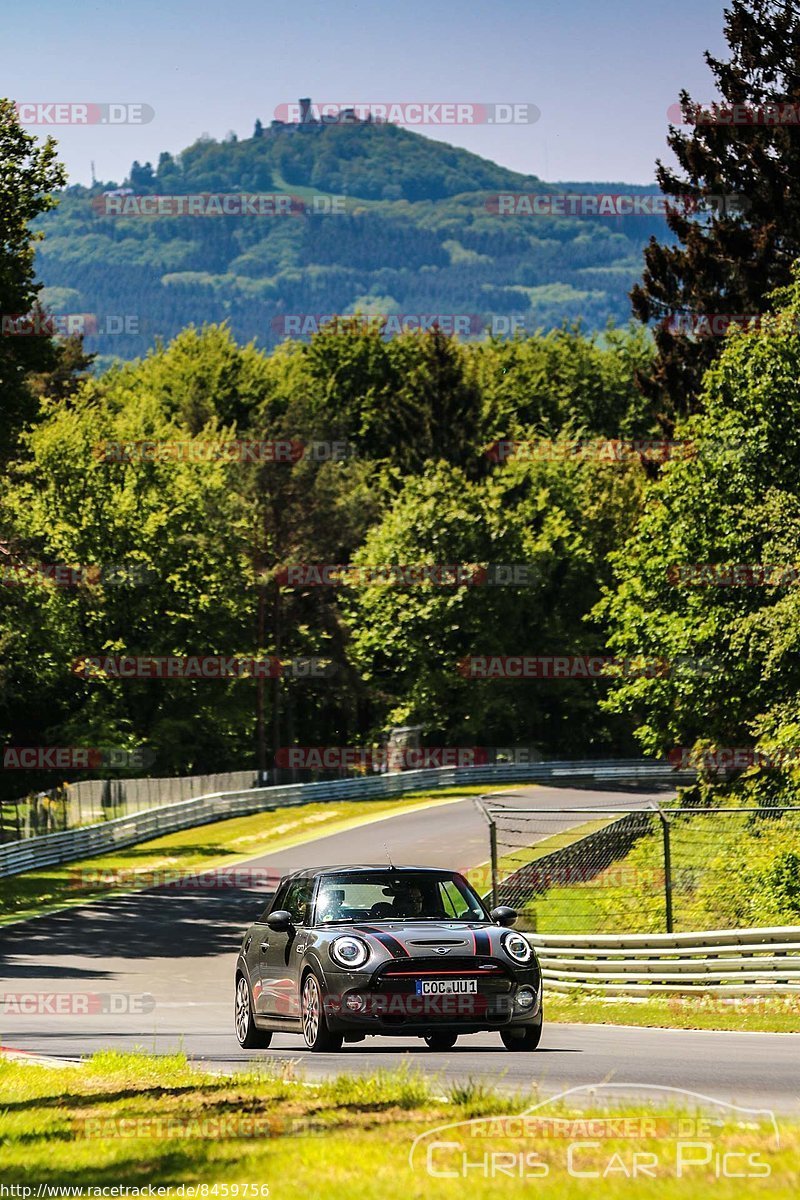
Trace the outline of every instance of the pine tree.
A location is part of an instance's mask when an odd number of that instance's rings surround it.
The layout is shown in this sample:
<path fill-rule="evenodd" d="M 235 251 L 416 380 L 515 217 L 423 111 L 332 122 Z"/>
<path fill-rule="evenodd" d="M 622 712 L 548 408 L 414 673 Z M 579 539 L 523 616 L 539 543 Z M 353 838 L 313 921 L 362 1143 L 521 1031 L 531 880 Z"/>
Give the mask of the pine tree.
<path fill-rule="evenodd" d="M 264 132 L 263 126 L 261 121 L 257 118 L 255 122 L 253 137 L 258 138 L 262 137 Z"/>
<path fill-rule="evenodd" d="M 136 192 L 145 192 L 154 186 L 155 180 L 152 164 L 149 161 L 142 165 L 136 159 L 132 165 L 129 178 L 130 185 Z"/>
<path fill-rule="evenodd" d="M 800 254 L 800 11 L 792 0 L 733 0 L 725 15 L 725 36 L 732 53 L 728 62 L 704 54 L 723 100 L 712 106 L 703 103 L 700 110 L 684 89 L 680 97 L 684 120 L 694 125 L 689 134 L 672 125 L 667 140 L 679 163 L 680 171 L 657 162 L 657 180 L 666 197 L 741 196 L 733 211 L 719 203 L 703 216 L 693 215 L 679 202 L 669 208 L 667 221 L 677 240 L 675 244 L 661 244 L 654 237 L 646 249 L 643 280 L 631 293 L 634 310 L 641 322 L 656 322 L 654 333 L 658 352 L 654 371 L 639 383 L 668 426 L 674 415 L 695 409 L 701 376 L 720 351 L 724 339 L 719 336 L 692 336 L 693 323 L 706 316 L 725 314 L 738 317 L 770 311 L 770 292 L 791 281 L 793 264 Z"/>

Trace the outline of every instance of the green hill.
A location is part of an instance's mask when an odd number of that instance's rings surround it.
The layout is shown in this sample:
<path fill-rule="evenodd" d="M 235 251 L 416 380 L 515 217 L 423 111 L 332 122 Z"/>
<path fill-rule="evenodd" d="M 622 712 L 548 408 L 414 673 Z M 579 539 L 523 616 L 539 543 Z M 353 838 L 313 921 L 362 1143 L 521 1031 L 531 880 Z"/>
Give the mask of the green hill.
<path fill-rule="evenodd" d="M 629 319 L 628 289 L 641 273 L 641 249 L 651 235 L 668 238 L 664 219 L 650 216 L 577 217 L 498 214 L 491 198 L 500 192 L 552 194 L 566 191 L 652 193 L 657 189 L 614 184 L 545 184 L 534 176 L 522 176 L 475 155 L 392 125 L 361 124 L 271 133 L 241 141 L 200 140 L 175 157 L 163 152 L 156 167 L 134 163 L 125 185 L 138 197 L 271 192 L 295 198 L 284 215 L 108 215 L 107 206 L 141 208 L 141 201 L 103 196 L 118 184 L 66 188 L 59 208 L 38 223 L 46 235 L 37 259 L 46 304 L 56 313 L 95 313 L 100 329 L 87 339 L 87 348 L 127 358 L 139 355 L 159 336 L 169 339 L 188 323 L 228 320 L 237 338 L 272 347 L 298 324 L 292 315 L 354 312 L 461 315 L 474 334 L 494 322 L 496 330 L 551 328 L 579 318 L 589 330 Z"/>

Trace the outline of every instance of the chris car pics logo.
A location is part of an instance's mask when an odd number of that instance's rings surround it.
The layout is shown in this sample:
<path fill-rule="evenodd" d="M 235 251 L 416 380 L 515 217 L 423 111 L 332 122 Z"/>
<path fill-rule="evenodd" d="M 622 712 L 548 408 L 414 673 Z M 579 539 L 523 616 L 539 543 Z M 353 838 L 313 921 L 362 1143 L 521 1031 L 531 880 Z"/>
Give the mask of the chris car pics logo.
<path fill-rule="evenodd" d="M 511 1180 L 635 1180 L 695 1179 L 698 1194 L 713 1180 L 763 1180 L 772 1176 L 774 1155 L 780 1148 L 780 1134 L 774 1114 L 769 1109 L 749 1109 L 685 1090 L 661 1085 L 600 1083 L 572 1088 L 519 1113 L 492 1116 L 441 1125 L 417 1136 L 411 1144 L 407 1162 L 414 1173 L 436 1179 L 491 1180 L 499 1187 Z"/>

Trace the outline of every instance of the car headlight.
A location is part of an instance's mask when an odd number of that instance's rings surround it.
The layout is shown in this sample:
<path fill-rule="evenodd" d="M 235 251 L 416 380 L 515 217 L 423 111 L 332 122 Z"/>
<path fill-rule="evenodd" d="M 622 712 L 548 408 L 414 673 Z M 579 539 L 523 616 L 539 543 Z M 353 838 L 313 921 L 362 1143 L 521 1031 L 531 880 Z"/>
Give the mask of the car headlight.
<path fill-rule="evenodd" d="M 356 969 L 364 965 L 369 957 L 370 951 L 368 946 L 362 939 L 352 936 L 346 935 L 337 938 L 331 943 L 329 953 L 334 962 L 343 967 L 351 969 Z"/>
<path fill-rule="evenodd" d="M 526 963 L 530 961 L 533 953 L 530 945 L 526 939 L 520 934 L 516 932 L 508 932 L 502 939 L 502 944 L 505 951 L 513 961 L 520 963 Z"/>

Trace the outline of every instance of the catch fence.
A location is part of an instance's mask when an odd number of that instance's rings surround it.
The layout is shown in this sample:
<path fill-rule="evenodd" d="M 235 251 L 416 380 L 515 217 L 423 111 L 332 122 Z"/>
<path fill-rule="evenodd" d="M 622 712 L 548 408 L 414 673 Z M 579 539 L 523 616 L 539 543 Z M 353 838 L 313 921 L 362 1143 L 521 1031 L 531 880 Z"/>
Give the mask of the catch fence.
<path fill-rule="evenodd" d="M 498 801 L 496 795 L 477 802 L 489 826 L 490 862 L 481 880 L 494 903 L 507 904 L 519 911 L 519 929 L 545 934 L 651 933 L 796 924 L 800 915 L 800 807 L 666 807 L 649 800 L 633 801 L 625 807 L 590 807 L 534 808 Z"/>

